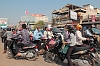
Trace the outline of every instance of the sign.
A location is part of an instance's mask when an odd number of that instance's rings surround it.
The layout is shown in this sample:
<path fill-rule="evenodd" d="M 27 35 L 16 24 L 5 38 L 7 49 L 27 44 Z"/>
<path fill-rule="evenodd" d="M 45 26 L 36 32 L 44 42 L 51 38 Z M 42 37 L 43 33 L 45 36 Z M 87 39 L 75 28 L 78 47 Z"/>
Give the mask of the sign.
<path fill-rule="evenodd" d="M 70 10 L 70 19 L 77 20 L 77 13 L 73 11 Z"/>
<path fill-rule="evenodd" d="M 92 15 L 92 22 L 95 22 L 95 18 L 96 19 L 95 15 Z"/>
<path fill-rule="evenodd" d="M 0 26 L 7 26 L 7 18 L 0 18 Z"/>
<path fill-rule="evenodd" d="M 32 14 L 32 16 L 38 17 L 42 17 L 42 14 Z"/>

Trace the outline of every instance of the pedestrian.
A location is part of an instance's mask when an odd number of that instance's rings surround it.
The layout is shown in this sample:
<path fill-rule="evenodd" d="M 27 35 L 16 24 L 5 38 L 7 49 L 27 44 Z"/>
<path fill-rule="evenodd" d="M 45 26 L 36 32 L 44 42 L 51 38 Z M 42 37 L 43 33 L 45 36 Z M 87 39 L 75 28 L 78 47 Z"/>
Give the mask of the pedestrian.
<path fill-rule="evenodd" d="M 3 29 L 1 33 L 1 38 L 3 44 L 4 42 L 4 37 L 3 36 L 5 32 L 5 29 Z"/>
<path fill-rule="evenodd" d="M 3 37 L 3 41 L 5 42 L 7 38 L 7 32 L 8 31 L 4 30 L 4 33 L 2 37 Z"/>
<path fill-rule="evenodd" d="M 7 46 L 11 43 L 11 39 L 13 35 L 12 30 L 11 32 L 11 28 L 7 28 L 7 30 L 5 34 L 3 35 L 7 35 L 7 38 L 5 42 L 4 43 L 4 52 L 2 53 L 6 53 L 7 49 Z"/>

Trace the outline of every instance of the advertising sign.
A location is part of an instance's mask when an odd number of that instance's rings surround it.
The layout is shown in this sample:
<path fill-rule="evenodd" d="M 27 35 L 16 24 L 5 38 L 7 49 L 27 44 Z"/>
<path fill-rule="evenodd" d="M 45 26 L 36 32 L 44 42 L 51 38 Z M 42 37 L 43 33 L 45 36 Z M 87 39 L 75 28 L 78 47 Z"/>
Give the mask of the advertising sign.
<path fill-rule="evenodd" d="M 70 19 L 77 20 L 77 13 L 73 11 L 70 10 Z"/>
<path fill-rule="evenodd" d="M 7 26 L 7 20 L 9 19 L 5 18 L 0 18 L 0 26 Z"/>

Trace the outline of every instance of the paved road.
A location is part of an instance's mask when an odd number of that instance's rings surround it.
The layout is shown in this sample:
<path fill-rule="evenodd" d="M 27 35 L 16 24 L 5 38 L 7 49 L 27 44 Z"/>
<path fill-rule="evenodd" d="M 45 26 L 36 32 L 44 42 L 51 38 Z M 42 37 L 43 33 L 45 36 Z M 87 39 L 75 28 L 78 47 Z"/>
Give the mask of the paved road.
<path fill-rule="evenodd" d="M 22 59 L 18 60 L 12 59 L 8 59 L 6 58 L 6 54 L 3 54 L 3 42 L 2 44 L 0 39 L 0 66 L 60 66 L 57 64 L 53 63 L 49 63 L 45 62 L 43 56 L 39 56 L 37 60 L 35 61 L 30 61 Z M 64 65 L 59 65 L 62 66 L 66 66 Z"/>

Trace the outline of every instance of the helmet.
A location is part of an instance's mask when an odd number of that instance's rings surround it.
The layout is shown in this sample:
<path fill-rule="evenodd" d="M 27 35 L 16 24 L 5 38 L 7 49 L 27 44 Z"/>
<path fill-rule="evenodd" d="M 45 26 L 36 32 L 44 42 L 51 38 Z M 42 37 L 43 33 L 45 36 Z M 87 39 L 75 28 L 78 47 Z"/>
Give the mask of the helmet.
<path fill-rule="evenodd" d="M 79 30 L 83 27 L 82 26 L 78 24 L 76 27 L 77 30 Z"/>
<path fill-rule="evenodd" d="M 70 30 L 74 30 L 74 27 L 72 25 L 68 25 L 64 27 L 66 28 L 64 29 Z"/>

